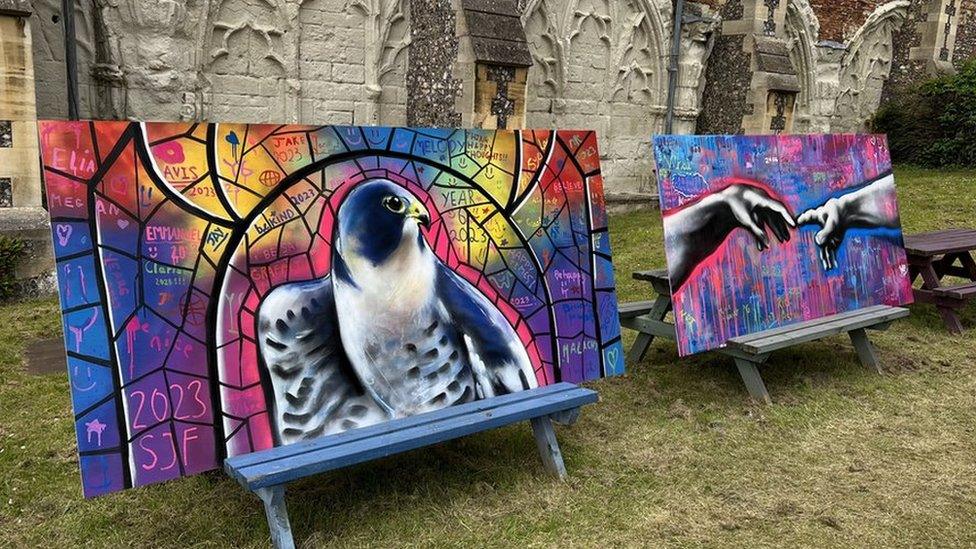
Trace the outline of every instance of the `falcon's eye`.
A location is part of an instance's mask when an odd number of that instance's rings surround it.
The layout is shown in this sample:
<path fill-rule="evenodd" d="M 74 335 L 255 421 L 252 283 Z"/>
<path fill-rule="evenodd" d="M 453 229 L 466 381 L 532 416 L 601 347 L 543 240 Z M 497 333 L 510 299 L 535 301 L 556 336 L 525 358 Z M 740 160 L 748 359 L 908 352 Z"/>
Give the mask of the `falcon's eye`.
<path fill-rule="evenodd" d="M 394 213 L 401 214 L 406 210 L 406 205 L 404 201 L 399 197 L 394 195 L 390 195 L 383 199 L 382 204 L 389 210 Z"/>

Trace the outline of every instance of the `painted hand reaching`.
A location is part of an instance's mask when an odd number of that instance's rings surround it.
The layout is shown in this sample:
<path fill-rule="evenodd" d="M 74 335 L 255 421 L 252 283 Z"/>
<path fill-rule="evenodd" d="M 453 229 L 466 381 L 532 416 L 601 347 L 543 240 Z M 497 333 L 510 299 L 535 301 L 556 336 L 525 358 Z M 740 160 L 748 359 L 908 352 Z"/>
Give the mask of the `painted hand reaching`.
<path fill-rule="evenodd" d="M 847 222 L 848 216 L 843 212 L 847 209 L 845 202 L 837 198 L 831 198 L 821 206 L 806 210 L 796 219 L 797 225 L 816 224 L 821 225 L 821 229 L 815 234 L 815 241 L 820 249 L 820 258 L 821 264 L 826 271 L 837 267 L 837 251 L 842 243 L 847 229 Z"/>
<path fill-rule="evenodd" d="M 820 260 L 824 270 L 830 270 L 838 267 L 837 253 L 844 240 L 847 231 L 852 228 L 874 228 L 885 227 L 894 228 L 899 226 L 897 211 L 893 208 L 894 180 L 892 175 L 888 174 L 877 179 L 869 184 L 847 194 L 829 199 L 821 205 L 804 211 L 796 220 L 797 225 L 819 224 L 822 228 L 815 234 L 815 241 L 820 249 Z"/>
<path fill-rule="evenodd" d="M 789 228 L 797 226 L 791 214 L 783 204 L 769 195 L 766 191 L 758 187 L 747 185 L 736 184 L 725 189 L 718 194 L 739 226 L 748 230 L 756 240 L 757 247 L 760 251 L 770 248 L 769 238 L 766 231 L 767 226 L 780 243 L 790 241 L 790 235 Z"/>
<path fill-rule="evenodd" d="M 797 227 L 793 217 L 785 205 L 759 186 L 743 182 L 736 182 L 722 190 L 707 196 L 674 212 L 665 215 L 666 232 L 669 236 L 669 260 L 671 282 L 677 287 L 684 283 L 698 264 L 713 253 L 736 228 L 744 228 L 755 238 L 757 250 L 763 251 L 771 247 L 767 229 L 780 242 L 790 241 L 790 227 Z"/>

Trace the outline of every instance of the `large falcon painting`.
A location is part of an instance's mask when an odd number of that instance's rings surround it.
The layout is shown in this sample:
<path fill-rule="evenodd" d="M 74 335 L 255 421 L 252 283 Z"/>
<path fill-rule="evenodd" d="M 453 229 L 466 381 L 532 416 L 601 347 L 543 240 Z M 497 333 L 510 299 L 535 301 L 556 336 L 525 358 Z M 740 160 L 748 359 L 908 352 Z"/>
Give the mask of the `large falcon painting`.
<path fill-rule="evenodd" d="M 511 131 L 222 124 L 50 121 L 39 124 L 47 197 L 51 217 L 84 494 L 93 496 L 217 468 L 224 458 L 562 381 L 578 382 L 622 373 L 623 358 L 596 135 L 585 131 Z"/>

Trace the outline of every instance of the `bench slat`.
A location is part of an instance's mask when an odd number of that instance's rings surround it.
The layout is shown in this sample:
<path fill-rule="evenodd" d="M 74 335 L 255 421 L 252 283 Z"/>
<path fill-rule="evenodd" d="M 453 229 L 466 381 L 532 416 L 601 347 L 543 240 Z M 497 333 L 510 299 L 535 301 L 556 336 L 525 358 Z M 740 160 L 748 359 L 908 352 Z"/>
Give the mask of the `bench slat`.
<path fill-rule="evenodd" d="M 850 311 L 797 323 L 748 334 L 734 338 L 732 339 L 739 343 L 750 343 L 757 340 L 779 335 L 792 333 L 805 328 L 812 327 L 841 320 L 864 316 L 886 311 L 890 309 L 890 306 L 882 305 L 879 305 Z"/>
<path fill-rule="evenodd" d="M 932 290 L 932 294 L 963 300 L 976 296 L 976 282 L 972 283 L 947 287 L 936 288 Z"/>
<path fill-rule="evenodd" d="M 966 229 L 952 229 L 950 230 L 904 236 L 905 247 L 908 254 L 927 256 L 966 251 L 976 248 L 976 230 Z"/>
<path fill-rule="evenodd" d="M 729 341 L 729 346 L 751 354 L 764 354 L 800 343 L 811 341 L 839 333 L 847 332 L 861 328 L 866 328 L 908 316 L 909 310 L 904 308 L 881 306 L 885 307 L 885 311 L 873 311 L 869 314 L 842 318 L 826 317 L 828 321 L 806 326 L 802 324 L 794 325 L 794 331 L 776 334 L 768 337 L 754 337 L 746 341 L 735 339 Z M 754 335 L 764 336 L 763 332 Z"/>
<path fill-rule="evenodd" d="M 755 338 L 747 343 L 736 342 L 735 346 L 748 352 L 765 353 L 792 345 L 825 337 L 850 330 L 869 327 L 876 324 L 889 322 L 907 315 L 907 313 L 892 313 L 886 312 L 882 314 L 863 315 L 837 319 L 827 317 L 830 321 L 806 326 L 798 325 L 798 329 L 788 332 L 766 337 Z"/>
<path fill-rule="evenodd" d="M 567 384 L 557 385 L 452 407 L 436 412 L 405 418 L 296 445 L 285 446 L 240 457 L 256 458 L 241 466 L 237 457 L 225 460 L 225 470 L 250 490 L 282 484 L 296 479 L 426 446 L 520 421 L 579 407 L 597 401 L 598 397 L 594 391 Z M 267 456 L 273 451 L 291 448 L 302 445 L 292 454 L 276 452 L 274 456 Z M 521 399 L 507 399 L 499 404 L 495 401 L 514 395 L 529 396 Z M 538 393 L 551 387 L 557 388 L 542 394 Z M 449 414 L 440 414 L 446 411 L 454 412 Z"/>
<path fill-rule="evenodd" d="M 452 406 L 435 411 L 350 430 L 309 440 L 227 458 L 225 463 L 238 469 L 262 463 L 270 462 L 292 456 L 387 433 L 394 428 L 402 429 L 434 422 L 456 416 L 477 412 L 489 411 L 500 406 L 529 399 L 536 398 L 541 394 L 559 393 L 578 388 L 575 384 L 568 383 L 557 383 L 543 387 L 500 396 L 490 399 L 476 401 L 460 405 Z"/>
<path fill-rule="evenodd" d="M 668 281 L 668 274 L 666 269 L 657 269 L 656 270 L 638 271 L 632 273 L 632 277 L 637 280 L 652 281 Z"/>
<path fill-rule="evenodd" d="M 641 301 L 639 302 L 632 302 L 620 304 L 618 307 L 619 318 L 624 319 L 642 315 L 651 311 L 655 302 L 653 301 Z"/>

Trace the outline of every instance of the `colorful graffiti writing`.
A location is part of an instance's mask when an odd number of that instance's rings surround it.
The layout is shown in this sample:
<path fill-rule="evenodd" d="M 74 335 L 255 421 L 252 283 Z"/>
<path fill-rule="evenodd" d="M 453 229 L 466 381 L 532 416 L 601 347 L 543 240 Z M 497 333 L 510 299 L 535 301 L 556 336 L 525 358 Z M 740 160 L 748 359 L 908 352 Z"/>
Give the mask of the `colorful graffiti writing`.
<path fill-rule="evenodd" d="M 661 136 L 654 139 L 666 242 L 665 246 L 675 309 L 679 351 L 684 355 L 721 347 L 731 338 L 877 304 L 902 305 L 912 301 L 889 154 L 884 136 L 818 135 L 812 136 Z"/>
<path fill-rule="evenodd" d="M 460 295 L 492 309 L 498 334 L 511 334 L 532 380 L 520 373 L 526 386 L 563 380 L 576 382 L 621 373 L 623 365 L 607 224 L 595 136 L 592 132 L 440 130 L 429 129 L 212 124 L 43 121 L 40 127 L 44 171 L 54 240 L 84 492 L 88 497 L 214 469 L 223 457 L 268 448 L 285 440 L 273 410 L 277 381 L 293 374 L 286 371 L 269 374 L 276 324 L 258 326 L 263 304 L 274 290 L 336 280 L 338 220 L 344 200 L 357 187 L 392 185 L 405 204 L 384 197 L 385 213 L 398 220 L 397 230 L 423 230 L 419 249 L 453 273 L 439 277 L 460 289 L 449 297 Z M 463 333 L 468 348 L 456 366 L 478 351 L 478 334 Z M 500 380 L 491 388 L 475 376 L 479 398 L 507 385 Z M 392 418 L 407 412 L 383 404 L 376 409 Z M 367 395 L 380 403 L 383 392 L 370 389 Z M 352 358 L 354 368 L 343 375 L 362 375 Z"/>

